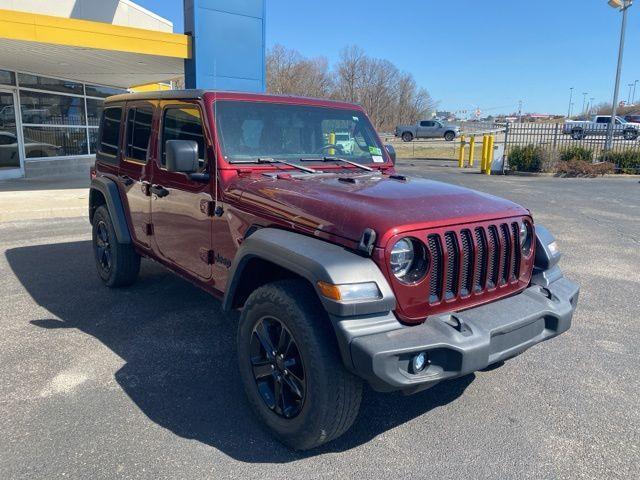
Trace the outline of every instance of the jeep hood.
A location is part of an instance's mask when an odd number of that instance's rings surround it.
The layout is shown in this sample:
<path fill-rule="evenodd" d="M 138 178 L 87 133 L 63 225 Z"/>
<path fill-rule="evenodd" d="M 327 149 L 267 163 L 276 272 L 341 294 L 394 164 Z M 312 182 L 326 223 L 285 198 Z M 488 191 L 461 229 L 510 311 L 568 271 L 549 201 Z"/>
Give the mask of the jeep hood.
<path fill-rule="evenodd" d="M 377 234 L 377 246 L 383 246 L 391 235 L 413 230 L 523 215 L 530 213 L 515 203 L 487 194 L 461 187 L 426 179 L 414 178 L 399 180 L 377 172 L 362 174 L 341 174 L 337 173 L 289 175 L 260 175 L 240 176 L 233 180 L 226 190 L 234 190 L 236 199 L 239 193 L 243 205 L 254 212 L 275 215 L 293 224 L 356 241 L 360 239 L 365 228 L 373 228 Z"/>

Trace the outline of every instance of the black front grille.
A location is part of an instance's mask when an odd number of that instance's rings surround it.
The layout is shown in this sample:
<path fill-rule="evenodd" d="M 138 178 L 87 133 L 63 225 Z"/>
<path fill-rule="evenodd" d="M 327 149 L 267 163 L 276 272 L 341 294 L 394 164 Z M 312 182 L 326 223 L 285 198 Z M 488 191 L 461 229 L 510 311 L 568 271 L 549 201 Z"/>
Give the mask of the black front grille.
<path fill-rule="evenodd" d="M 436 303 L 442 299 L 442 283 L 441 279 L 442 273 L 442 252 L 441 241 L 439 235 L 429 235 L 428 240 L 428 245 L 431 261 L 430 294 L 429 303 Z"/>
<path fill-rule="evenodd" d="M 438 303 L 444 299 L 449 301 L 455 298 L 469 296 L 472 292 L 477 293 L 515 282 L 521 277 L 521 257 L 519 241 L 519 224 L 514 222 L 495 224 L 456 231 L 448 231 L 443 234 L 428 234 L 427 242 L 431 263 L 429 286 L 429 304 Z"/>

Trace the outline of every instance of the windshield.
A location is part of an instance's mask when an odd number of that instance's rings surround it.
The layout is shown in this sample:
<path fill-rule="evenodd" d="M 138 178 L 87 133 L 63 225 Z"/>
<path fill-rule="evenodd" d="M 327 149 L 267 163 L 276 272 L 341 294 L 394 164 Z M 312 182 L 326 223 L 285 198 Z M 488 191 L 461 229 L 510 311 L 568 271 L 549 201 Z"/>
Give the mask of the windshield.
<path fill-rule="evenodd" d="M 361 111 L 312 106 L 236 101 L 217 101 L 215 108 L 215 115 L 221 148 L 225 159 L 230 162 L 248 161 L 260 158 L 271 158 L 296 162 L 316 158 L 320 161 L 327 156 L 337 156 L 360 163 L 384 163 L 382 146 L 378 141 L 372 126 Z"/>

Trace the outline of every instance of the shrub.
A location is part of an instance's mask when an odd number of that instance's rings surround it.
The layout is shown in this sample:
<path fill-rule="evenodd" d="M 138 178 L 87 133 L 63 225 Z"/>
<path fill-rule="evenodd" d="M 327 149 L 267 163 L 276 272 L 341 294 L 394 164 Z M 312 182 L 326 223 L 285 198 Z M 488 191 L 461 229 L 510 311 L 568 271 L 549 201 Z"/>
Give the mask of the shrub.
<path fill-rule="evenodd" d="M 587 162 L 591 162 L 593 158 L 593 150 L 585 147 L 579 146 L 571 146 L 560 150 L 559 157 L 560 161 L 579 160 L 585 161 Z"/>
<path fill-rule="evenodd" d="M 630 174 L 640 174 L 640 151 L 627 150 L 620 152 L 614 152 L 604 153 L 600 156 L 600 160 L 610 162 L 616 165 L 619 169 L 619 173 Z"/>
<path fill-rule="evenodd" d="M 559 163 L 557 167 L 557 173 L 566 176 L 579 176 L 594 177 L 598 175 L 602 175 L 616 172 L 615 171 L 615 164 L 608 162 L 604 162 L 595 164 L 590 161 L 586 161 L 577 159 L 571 159 Z"/>
<path fill-rule="evenodd" d="M 542 171 L 543 164 L 547 156 L 546 151 L 541 147 L 533 145 L 528 145 L 526 146 L 515 146 L 511 148 L 508 156 L 508 160 L 510 168 L 516 171 L 529 172 L 538 172 Z"/>

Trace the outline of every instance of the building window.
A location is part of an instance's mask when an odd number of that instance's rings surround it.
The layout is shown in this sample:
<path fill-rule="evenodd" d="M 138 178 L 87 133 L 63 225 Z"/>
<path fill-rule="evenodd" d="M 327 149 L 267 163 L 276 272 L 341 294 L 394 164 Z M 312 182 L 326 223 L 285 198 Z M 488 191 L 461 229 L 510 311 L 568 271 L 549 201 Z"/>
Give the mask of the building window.
<path fill-rule="evenodd" d="M 19 73 L 18 78 L 19 84 L 21 88 L 44 90 L 69 94 L 84 95 L 83 85 L 81 83 L 38 76 L 29 74 Z"/>
<path fill-rule="evenodd" d="M 127 93 L 126 90 L 110 87 L 85 84 L 85 91 L 87 96 L 98 97 L 105 98 L 114 95 Z"/>
<path fill-rule="evenodd" d="M 78 128 L 68 128 L 41 126 L 25 126 L 23 130 L 24 134 L 25 154 L 27 158 L 57 157 L 67 155 L 87 155 L 87 137 L 86 128 L 82 127 Z"/>
<path fill-rule="evenodd" d="M 27 91 L 21 91 L 20 100 L 22 119 L 23 124 L 46 125 L 78 125 L 85 126 L 85 111 L 84 98 L 82 97 Z"/>
<path fill-rule="evenodd" d="M 14 72 L 2 70 L 0 70 L 0 85 L 15 85 L 15 76 Z"/>
<path fill-rule="evenodd" d="M 99 152 L 107 155 L 116 156 L 118 153 L 120 141 L 120 129 L 122 113 L 122 107 L 112 107 L 110 108 L 105 108 L 103 111 L 101 123 L 101 130 Z"/>

